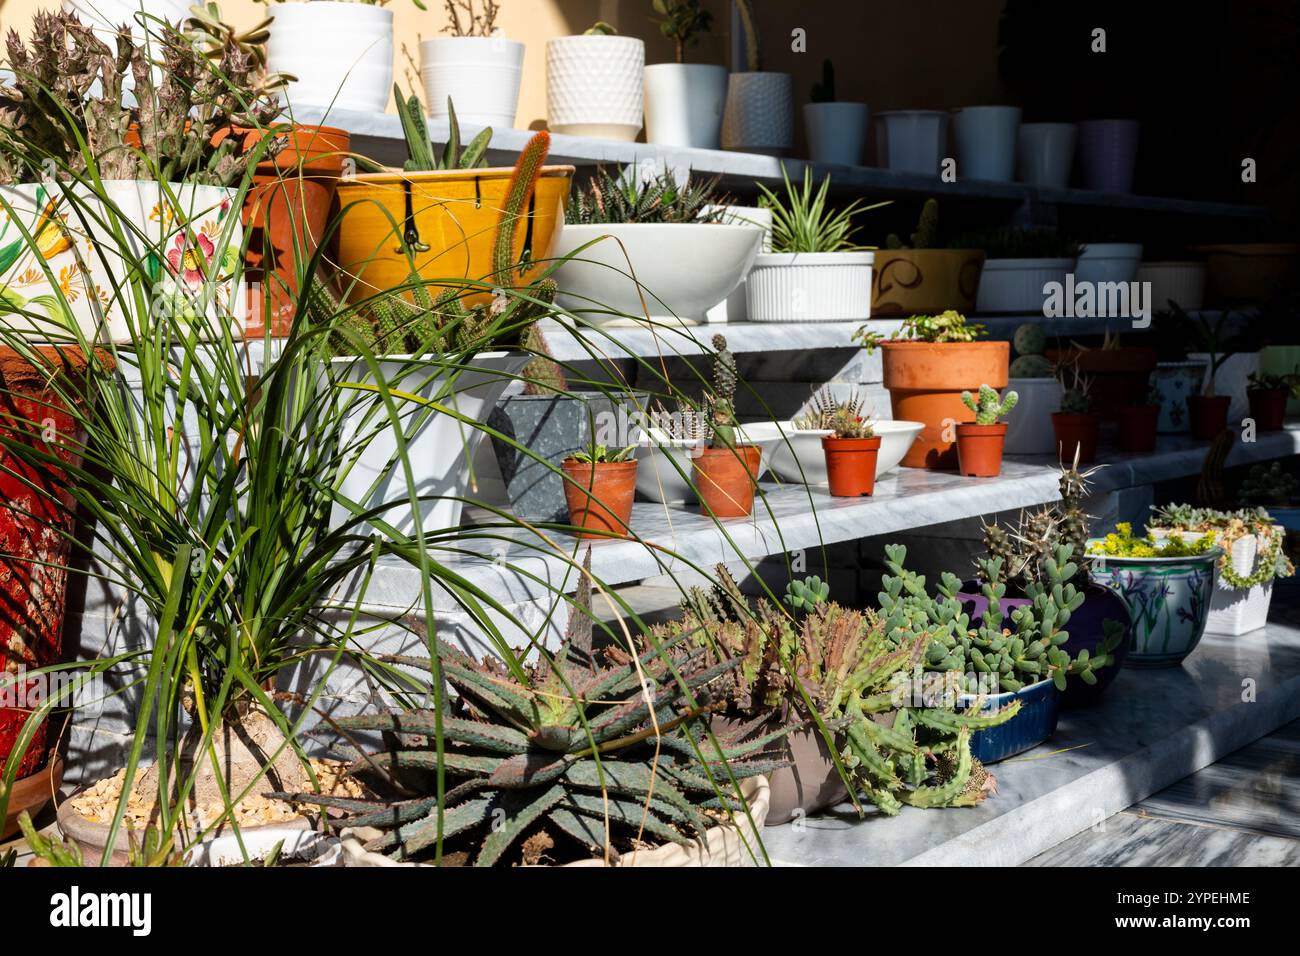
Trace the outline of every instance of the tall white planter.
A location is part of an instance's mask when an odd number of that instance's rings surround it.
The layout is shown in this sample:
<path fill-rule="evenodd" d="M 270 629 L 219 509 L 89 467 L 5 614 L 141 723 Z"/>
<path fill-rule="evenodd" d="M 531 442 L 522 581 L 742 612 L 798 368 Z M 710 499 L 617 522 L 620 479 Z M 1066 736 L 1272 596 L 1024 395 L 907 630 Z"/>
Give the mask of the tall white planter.
<path fill-rule="evenodd" d="M 620 36 L 584 35 L 563 37 L 548 41 L 546 51 L 548 110 L 548 126 L 552 132 L 625 141 L 634 141 L 643 126 L 643 78 L 645 54 L 644 42 L 636 38 Z"/>
<path fill-rule="evenodd" d="M 1075 268 L 1076 283 L 1083 282 L 1099 283 L 1104 282 L 1128 283 L 1135 280 L 1143 251 L 1143 246 L 1138 243 L 1088 243 L 1079 256 Z M 1152 302 L 1152 309 L 1158 308 L 1157 304 Z"/>
<path fill-rule="evenodd" d="M 447 99 L 451 98 L 461 126 L 512 128 L 515 122 L 525 49 L 524 43 L 499 37 L 438 37 L 421 42 L 421 76 L 431 117 L 438 119 L 448 118 Z"/>
<path fill-rule="evenodd" d="M 1232 400 L 1229 407 L 1227 425 L 1231 429 L 1239 428 L 1243 419 L 1249 416 L 1248 379 L 1251 374 L 1260 372 L 1260 352 L 1230 354 L 1223 362 L 1214 377 L 1214 394 L 1230 396 Z M 1210 373 L 1208 366 L 1209 358 L 1208 353 L 1189 353 L 1187 357 L 1190 361 L 1207 363 L 1201 394 L 1207 393 Z"/>
<path fill-rule="evenodd" d="M 1056 450 L 1056 440 L 1051 418 L 1052 413 L 1059 411 L 1063 390 L 1062 384 L 1055 378 L 1010 378 L 1006 388 L 1017 392 L 1020 400 L 1007 416 L 1007 431 L 1004 443 L 1005 454 L 1030 455 L 1053 454 Z"/>
<path fill-rule="evenodd" d="M 816 162 L 860 166 L 864 159 L 869 117 L 869 109 L 866 103 L 842 102 L 806 103 L 803 108 L 805 126 L 811 159 Z"/>
<path fill-rule="evenodd" d="M 1022 115 L 1020 108 L 1005 106 L 974 106 L 959 109 L 952 120 L 957 149 L 957 174 L 960 179 L 973 179 L 993 181 L 1012 181 L 1015 171 L 1018 135 Z"/>
<path fill-rule="evenodd" d="M 873 251 L 856 252 L 760 254 L 746 278 L 747 312 L 750 322 L 767 322 L 862 321 L 870 318 Z"/>
<path fill-rule="evenodd" d="M 1077 129 L 1073 123 L 1022 123 L 1019 130 L 1018 143 L 1018 176 L 1021 181 L 1029 184 L 1057 188 L 1068 188 L 1077 140 Z"/>
<path fill-rule="evenodd" d="M 393 82 L 393 12 L 380 6 L 335 0 L 311 0 L 305 3 L 279 3 L 274 6 L 268 53 L 268 68 L 297 77 L 288 87 L 285 95 L 291 107 L 298 106 L 383 113 L 390 99 Z"/>
<path fill-rule="evenodd" d="M 793 145 L 793 78 L 789 73 L 769 72 L 739 72 L 730 75 L 722 129 L 722 148 L 729 150 L 779 156 L 787 154 Z"/>
<path fill-rule="evenodd" d="M 717 65 L 664 63 L 646 66 L 643 74 L 646 139 L 648 143 L 670 146 L 716 149 L 720 148 L 721 127 L 728 86 L 728 73 L 725 67 Z"/>
<path fill-rule="evenodd" d="M 878 165 L 893 170 L 939 177 L 940 164 L 945 155 L 949 114 L 937 111 L 904 110 L 878 113 L 876 119 L 876 132 L 878 156 Z"/>
<path fill-rule="evenodd" d="M 1042 313 L 1045 298 L 1044 285 L 1049 282 L 1065 283 L 1067 275 L 1074 269 L 1076 260 L 1071 258 L 1056 259 L 986 259 L 979 281 L 976 312 L 988 314 Z"/>

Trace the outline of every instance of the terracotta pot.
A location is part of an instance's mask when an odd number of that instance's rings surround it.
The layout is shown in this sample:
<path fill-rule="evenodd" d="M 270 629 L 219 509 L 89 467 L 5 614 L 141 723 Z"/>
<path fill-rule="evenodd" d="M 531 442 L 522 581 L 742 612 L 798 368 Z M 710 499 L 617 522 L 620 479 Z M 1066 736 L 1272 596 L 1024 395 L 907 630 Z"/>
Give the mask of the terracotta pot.
<path fill-rule="evenodd" d="M 841 497 L 871 496 L 873 492 L 879 450 L 881 446 L 881 437 L 873 437 L 856 439 L 823 436 L 822 443 L 828 474 L 829 491 L 832 496 Z"/>
<path fill-rule="evenodd" d="M 1215 439 L 1227 426 L 1228 413 L 1231 402 L 1231 395 L 1192 395 L 1187 399 L 1192 437 L 1198 440 L 1209 441 Z"/>
<path fill-rule="evenodd" d="M 873 293 L 871 311 L 872 317 L 907 316 L 918 314 L 936 314 L 951 309 L 965 313 L 974 311 L 985 254 L 983 250 L 891 250 L 876 250 L 872 280 Z"/>
<path fill-rule="evenodd" d="M 1130 406 L 1120 411 L 1118 442 L 1121 450 L 1127 452 L 1149 452 L 1155 449 L 1161 406 L 1156 403 Z"/>
<path fill-rule="evenodd" d="M 1095 461 L 1099 441 L 1100 419 L 1094 414 L 1080 414 L 1057 412 L 1052 414 L 1053 429 L 1056 437 L 1059 460 L 1066 462 L 1073 461 L 1077 447 L 1080 463 Z"/>
<path fill-rule="evenodd" d="M 1046 350 L 1045 356 L 1050 362 L 1060 365 L 1074 365 L 1090 382 L 1093 401 L 1093 413 L 1105 421 L 1117 420 L 1121 409 L 1145 402 L 1149 391 L 1149 378 L 1157 363 L 1157 352 L 1149 347 L 1127 346 L 1112 349 L 1088 349 Z"/>
<path fill-rule="evenodd" d="M 954 470 L 958 465 L 954 427 L 957 423 L 973 421 L 974 413 L 961 400 L 962 390 L 977 390 L 982 383 L 1000 390 L 1008 383 L 1009 342 L 932 343 L 903 341 L 882 343 L 883 383 L 890 392 L 892 416 L 895 420 L 922 422 L 924 427 L 900 462 L 903 466 Z"/>
<path fill-rule="evenodd" d="M 956 426 L 956 432 L 959 472 L 964 475 L 979 477 L 992 477 L 1000 474 L 1005 439 L 1008 427 L 1006 423 L 997 423 L 990 425 L 964 423 Z"/>
<path fill-rule="evenodd" d="M 19 830 L 18 819 L 22 812 L 27 811 L 34 820 L 48 802 L 55 796 L 62 782 L 64 763 L 58 752 L 51 754 L 43 769 L 14 781 L 0 835 L 0 840 L 8 839 Z"/>
<path fill-rule="evenodd" d="M 1265 302 L 1295 279 L 1300 258 L 1300 243 L 1243 243 L 1192 246 L 1191 250 L 1206 257 L 1206 304 L 1222 306 L 1236 306 Z"/>
<path fill-rule="evenodd" d="M 1257 431 L 1277 431 L 1283 429 L 1289 395 L 1289 389 L 1280 388 L 1265 388 L 1249 389 L 1247 393 L 1251 417 L 1255 421 Z"/>
<path fill-rule="evenodd" d="M 693 475 L 701 503 L 701 513 L 711 513 L 717 517 L 740 517 L 752 514 L 758 470 L 761 462 L 761 449 L 757 446 L 739 445 L 734 448 L 703 448 L 693 460 Z"/>
<path fill-rule="evenodd" d="M 560 465 L 567 479 L 563 484 L 568 507 L 570 525 L 587 530 L 575 532 L 575 536 L 581 538 L 598 538 L 613 535 L 624 537 L 628 534 L 636 485 L 637 459 L 619 462 L 595 463 L 566 459 Z"/>

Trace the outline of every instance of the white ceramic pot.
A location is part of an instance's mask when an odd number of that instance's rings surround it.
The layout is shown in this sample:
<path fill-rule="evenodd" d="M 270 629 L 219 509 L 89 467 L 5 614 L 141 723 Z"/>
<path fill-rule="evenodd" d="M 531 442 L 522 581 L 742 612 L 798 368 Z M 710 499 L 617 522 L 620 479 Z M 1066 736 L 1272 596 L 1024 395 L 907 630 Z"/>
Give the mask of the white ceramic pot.
<path fill-rule="evenodd" d="M 548 41 L 546 48 L 548 128 L 557 133 L 624 141 L 634 141 L 642 128 L 645 46 L 642 40 L 626 36 L 581 35 L 556 38 Z"/>
<path fill-rule="evenodd" d="M 186 851 L 185 862 L 187 866 L 204 867 L 235 867 L 245 865 L 245 859 L 254 862 L 262 862 L 280 843 L 279 862 L 305 863 L 315 867 L 339 867 L 344 865 L 344 854 L 341 840 L 337 837 L 299 828 L 279 827 L 242 828 L 238 840 L 233 834 L 213 838 L 191 846 Z"/>
<path fill-rule="evenodd" d="M 758 255 L 746 279 L 747 311 L 749 321 L 760 322 L 862 321 L 870 318 L 873 251 L 826 253 L 771 253 Z"/>
<path fill-rule="evenodd" d="M 856 166 L 863 164 L 869 120 L 869 109 L 866 103 L 840 102 L 806 103 L 803 108 L 805 127 L 811 159 L 815 162 Z"/>
<path fill-rule="evenodd" d="M 1062 384 L 1056 378 L 1009 378 L 1007 388 L 1016 391 L 1019 397 L 1017 405 L 1006 417 L 1007 431 L 1004 442 L 1004 453 L 1015 455 L 1040 455 L 1053 454 L 1056 450 L 1056 441 L 1051 416 L 1053 412 L 1059 411 L 1063 390 Z"/>
<path fill-rule="evenodd" d="M 268 68 L 297 78 L 287 86 L 286 97 L 290 106 L 383 113 L 389 103 L 393 82 L 393 11 L 376 5 L 336 0 L 311 0 L 305 3 L 276 3 L 268 50 Z"/>
<path fill-rule="evenodd" d="M 917 110 L 879 112 L 876 117 L 876 129 L 878 165 L 896 171 L 909 172 L 938 177 L 941 171 L 940 165 L 946 153 L 949 116 L 946 112 Z"/>
<path fill-rule="evenodd" d="M 1200 394 L 1208 366 L 1206 362 L 1159 362 L 1151 375 L 1151 385 L 1159 397 L 1160 411 L 1156 430 L 1161 433 L 1187 433 L 1190 425 L 1190 415 L 1187 402 L 1189 396 Z"/>
<path fill-rule="evenodd" d="M 728 73 L 725 67 L 717 65 L 664 63 L 645 67 L 643 77 L 646 142 L 658 145 L 713 149 L 720 148 L 721 125 L 727 93 Z"/>
<path fill-rule="evenodd" d="M 424 402 L 394 397 L 418 496 L 439 496 L 412 510 L 406 477 L 398 453 L 396 430 L 376 392 L 346 387 L 350 384 L 373 386 L 379 383 L 364 360 L 348 356 L 331 359 L 337 400 L 348 409 L 340 431 L 345 461 L 357 453 L 346 447 L 369 441 L 338 486 L 343 495 L 366 508 L 388 506 L 379 517 L 404 534 L 414 535 L 418 519 L 427 535 L 458 528 L 468 488 L 468 465 L 484 434 L 474 423 L 483 423 L 510 382 L 525 366 L 530 356 L 521 352 L 485 352 L 474 357 L 465 369 L 455 370 L 440 358 L 393 356 L 379 361 L 380 371 L 388 389 L 418 396 Z M 332 530 L 352 520 L 349 510 L 336 503 L 331 519 Z M 429 400 L 455 410 L 462 418 L 429 410 Z M 374 530 L 368 522 L 353 527 L 356 533 L 364 534 Z"/>
<path fill-rule="evenodd" d="M 725 206 L 722 220 L 724 223 L 753 225 L 761 228 L 765 231 L 759 252 L 766 253 L 771 252 L 772 211 L 763 207 Z M 707 313 L 708 324 L 718 324 L 730 322 L 739 322 L 748 320 L 747 298 L 747 277 L 737 287 L 724 301 L 713 307 Z"/>
<path fill-rule="evenodd" d="M 985 314 L 1019 314 L 1030 313 L 1042 315 L 1045 297 L 1044 285 L 1051 282 L 1065 283 L 1066 277 L 1075 267 L 1075 258 L 1056 259 L 986 259 L 979 281 L 976 311 Z"/>
<path fill-rule="evenodd" d="M 1075 268 L 1076 285 L 1081 282 L 1101 283 L 1105 282 L 1128 283 L 1135 281 L 1144 246 L 1138 243 L 1088 243 L 1079 256 Z M 1152 307 L 1156 309 L 1156 304 L 1152 302 Z"/>
<path fill-rule="evenodd" d="M 639 463 L 636 478 L 637 493 L 646 500 L 675 505 L 688 505 L 697 503 L 698 497 L 692 481 L 692 459 L 703 444 L 703 439 L 670 439 L 664 431 L 649 427 L 648 438 L 637 445 L 636 454 Z"/>
<path fill-rule="evenodd" d="M 1221 575 L 1216 574 L 1214 590 L 1205 628 L 1207 633 L 1238 636 L 1263 628 L 1267 622 L 1273 584 L 1273 578 L 1246 589 L 1236 589 L 1226 582 Z M 1270 535 L 1246 535 L 1234 541 L 1229 558 L 1234 573 L 1242 576 L 1254 574 L 1257 556 L 1267 551 L 1271 543 Z M 1160 543 L 1174 536 L 1193 541 L 1202 533 L 1172 529 L 1151 528 L 1150 535 Z M 1272 535 L 1285 535 L 1285 529 L 1276 525 L 1271 531 Z"/>
<path fill-rule="evenodd" d="M 1204 300 L 1206 269 L 1204 263 L 1189 261 L 1142 262 L 1137 270 L 1136 281 L 1150 283 L 1150 294 L 1147 298 L 1155 312 L 1167 310 L 1169 301 L 1173 301 L 1187 311 L 1201 310 Z"/>
<path fill-rule="evenodd" d="M 553 257 L 576 256 L 559 267 L 554 275 L 562 292 L 559 303 L 590 325 L 631 325 L 648 317 L 652 322 L 675 325 L 702 323 L 709 309 L 727 298 L 751 268 L 764 234 L 759 226 L 719 224 L 634 224 L 565 225 L 555 243 Z M 577 251 L 594 240 L 590 247 Z"/>
<path fill-rule="evenodd" d="M 1069 186 L 1070 175 L 1077 142 L 1077 128 L 1072 123 L 1022 123 L 1019 130 L 1018 145 L 1018 173 L 1020 181 L 1034 185 L 1057 188 L 1065 188 Z"/>
<path fill-rule="evenodd" d="M 722 127 L 721 140 L 723 149 L 777 156 L 786 155 L 793 146 L 793 78 L 789 73 L 769 72 L 742 72 L 730 74 Z"/>
<path fill-rule="evenodd" d="M 1214 394 L 1230 396 L 1232 400 L 1229 407 L 1227 425 L 1231 429 L 1238 428 L 1249 413 L 1249 400 L 1247 394 L 1249 375 L 1258 373 L 1260 368 L 1260 352 L 1240 352 L 1229 356 L 1220 365 L 1214 378 Z M 1188 353 L 1188 361 L 1202 362 L 1207 365 L 1202 386 L 1202 394 L 1206 393 L 1209 382 L 1209 355 L 1205 353 Z"/>
<path fill-rule="evenodd" d="M 957 175 L 961 180 L 1012 181 L 1015 172 L 1018 136 L 1022 112 L 1019 107 L 999 106 L 973 106 L 957 110 L 952 121 L 957 151 Z"/>
<path fill-rule="evenodd" d="M 515 122 L 525 49 L 524 43 L 499 37 L 439 37 L 421 41 L 421 76 L 431 117 L 435 119 L 447 119 L 447 98 L 452 100 L 459 123 L 464 127 L 512 128 Z"/>
<path fill-rule="evenodd" d="M 751 423 L 744 426 L 745 433 L 751 440 L 770 445 L 768 466 L 778 478 L 791 483 L 822 487 L 829 483 L 821 439 L 831 433 L 825 430 L 800 430 L 790 421 Z M 877 479 L 896 468 L 924 426 L 918 422 L 883 420 L 874 423 L 875 434 L 881 438 L 881 446 L 877 454 Z"/>

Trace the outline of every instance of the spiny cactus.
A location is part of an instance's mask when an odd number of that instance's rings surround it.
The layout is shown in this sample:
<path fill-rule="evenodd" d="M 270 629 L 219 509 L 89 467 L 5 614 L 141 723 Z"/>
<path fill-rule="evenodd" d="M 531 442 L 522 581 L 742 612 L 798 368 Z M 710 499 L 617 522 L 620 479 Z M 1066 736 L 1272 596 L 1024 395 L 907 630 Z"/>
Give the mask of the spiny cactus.
<path fill-rule="evenodd" d="M 542 171 L 550 146 L 550 136 L 545 130 L 534 133 L 518 157 L 505 193 L 494 242 L 492 266 L 495 281 L 506 283 L 512 282 L 516 275 L 522 276 L 531 265 L 531 254 L 528 248 L 516 253 L 515 233 L 518 224 L 526 218 L 528 205 Z"/>
<path fill-rule="evenodd" d="M 713 362 L 713 392 L 706 397 L 709 413 L 710 445 L 714 447 L 734 447 L 736 438 L 735 429 L 736 420 L 735 397 L 738 381 L 737 367 L 734 355 L 729 351 L 725 336 L 716 333 L 711 340 L 715 352 Z"/>
<path fill-rule="evenodd" d="M 962 391 L 961 401 L 976 414 L 975 423 L 979 425 L 994 425 L 999 418 L 1006 416 L 1016 405 L 1019 397 L 1015 391 L 1008 391 L 1002 398 L 990 385 L 982 384 L 978 391 L 978 397 L 969 391 Z"/>
<path fill-rule="evenodd" d="M 523 340 L 523 348 L 532 354 L 521 375 L 525 380 L 524 393 L 531 395 L 542 395 L 568 392 L 567 379 L 561 367 L 551 355 L 544 335 L 539 325 L 535 322 L 528 327 Z"/>
<path fill-rule="evenodd" d="M 886 240 L 886 249 L 933 249 L 939 247 L 938 208 L 937 200 L 929 197 L 923 205 L 918 220 L 917 229 L 911 234 L 909 244 L 904 244 L 896 234 L 890 234 Z"/>
<path fill-rule="evenodd" d="M 874 430 L 867 411 L 865 399 L 854 390 L 844 399 L 837 399 L 829 387 L 824 387 L 814 393 L 803 413 L 794 419 L 795 428 L 803 430 L 831 430 L 836 438 L 864 438 L 873 436 Z"/>

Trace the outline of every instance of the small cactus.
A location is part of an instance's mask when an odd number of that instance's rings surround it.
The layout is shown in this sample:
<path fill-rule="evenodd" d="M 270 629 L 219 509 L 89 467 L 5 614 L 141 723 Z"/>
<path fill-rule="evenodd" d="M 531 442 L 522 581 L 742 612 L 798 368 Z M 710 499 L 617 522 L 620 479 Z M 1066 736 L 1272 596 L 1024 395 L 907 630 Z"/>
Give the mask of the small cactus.
<path fill-rule="evenodd" d="M 976 414 L 975 423 L 979 425 L 992 425 L 1011 411 L 1018 402 L 1018 394 L 1014 391 L 1009 391 L 1000 398 L 997 391 L 987 384 L 981 384 L 977 396 L 968 391 L 963 391 L 961 395 L 962 402 Z"/>
<path fill-rule="evenodd" d="M 728 349 L 725 337 L 716 333 L 711 340 L 715 352 L 713 370 L 713 393 L 709 398 L 710 417 L 711 447 L 735 447 L 735 396 L 738 380 L 735 357 Z"/>
<path fill-rule="evenodd" d="M 1047 344 L 1047 336 L 1041 326 L 1035 323 L 1024 323 L 1015 330 L 1013 337 L 1013 346 L 1018 356 L 1035 355 L 1041 355 L 1045 352 Z"/>

